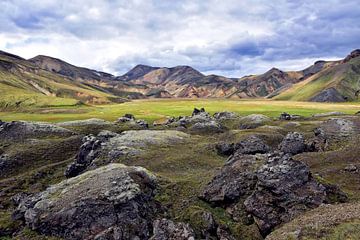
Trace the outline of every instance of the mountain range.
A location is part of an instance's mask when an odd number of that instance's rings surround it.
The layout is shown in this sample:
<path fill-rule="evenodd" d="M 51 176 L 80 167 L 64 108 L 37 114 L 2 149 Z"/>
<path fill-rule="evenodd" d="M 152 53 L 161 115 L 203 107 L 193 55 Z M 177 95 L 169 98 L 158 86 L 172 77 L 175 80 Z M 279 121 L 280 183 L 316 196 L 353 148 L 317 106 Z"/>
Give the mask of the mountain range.
<path fill-rule="evenodd" d="M 0 50 L 0 107 L 5 108 L 17 107 L 25 105 L 39 105 L 43 106 L 52 105 L 98 104 L 123 102 L 131 99 L 154 98 L 230 98 L 234 99 L 249 98 L 271 98 L 281 100 L 289 100 L 327 102 L 335 102 L 354 101 L 358 100 L 360 89 L 360 49 L 356 49 L 342 60 L 334 61 L 318 61 L 304 70 L 296 71 L 283 71 L 274 67 L 263 74 L 246 76 L 239 78 L 231 78 L 215 75 L 205 75 L 190 66 L 162 67 L 155 67 L 143 65 L 138 65 L 122 76 L 115 76 L 111 74 L 86 68 L 75 66 L 56 58 L 40 55 L 30 59 L 26 59 Z"/>

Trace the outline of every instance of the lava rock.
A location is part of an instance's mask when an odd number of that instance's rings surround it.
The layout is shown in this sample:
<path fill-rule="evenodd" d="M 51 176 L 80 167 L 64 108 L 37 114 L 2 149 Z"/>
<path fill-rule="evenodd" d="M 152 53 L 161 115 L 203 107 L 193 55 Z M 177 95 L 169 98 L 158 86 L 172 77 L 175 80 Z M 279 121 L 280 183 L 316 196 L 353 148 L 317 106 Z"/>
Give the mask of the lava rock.
<path fill-rule="evenodd" d="M 256 136 L 251 136 L 241 141 L 235 145 L 235 149 L 237 153 L 242 154 L 253 154 L 262 153 L 260 154 L 267 153 L 269 150 L 270 152 L 270 147 L 264 143 L 264 141 Z"/>
<path fill-rule="evenodd" d="M 117 121 L 118 123 L 122 123 L 134 121 L 136 120 L 134 116 L 135 115 L 129 114 L 125 114 L 124 116 L 120 117 Z"/>
<path fill-rule="evenodd" d="M 290 114 L 289 114 L 285 112 L 283 114 L 282 112 L 279 118 L 281 120 L 291 120 L 292 119 Z"/>
<path fill-rule="evenodd" d="M 266 164 L 261 167 L 257 172 L 256 176 L 258 180 L 254 192 L 245 200 L 244 204 L 247 211 L 252 214 L 262 234 L 266 235 L 271 232 L 274 228 L 282 223 L 287 222 L 309 209 L 316 208 L 326 200 L 326 192 L 324 186 L 314 180 L 307 165 L 299 161 L 294 160 L 288 155 L 282 153 L 278 153 L 270 156 Z"/>
<path fill-rule="evenodd" d="M 240 118 L 240 129 L 253 129 L 266 124 L 267 123 L 271 121 L 272 120 L 268 117 L 264 115 L 260 114 L 253 114 Z"/>
<path fill-rule="evenodd" d="M 216 150 L 219 155 L 228 156 L 232 155 L 235 151 L 235 144 L 233 143 L 220 142 L 215 145 Z"/>
<path fill-rule="evenodd" d="M 101 140 L 92 135 L 89 135 L 84 137 L 82 141 L 83 143 L 80 147 L 79 151 L 76 157 L 74 162 L 69 165 L 65 171 L 65 176 L 68 178 L 73 177 L 78 175 L 87 169 L 87 168 L 93 161 L 98 155 L 100 153 L 97 151 L 101 146 Z"/>
<path fill-rule="evenodd" d="M 189 135 L 180 131 L 168 130 L 136 130 L 126 131 L 119 134 L 105 130 L 100 132 L 97 136 L 89 135 L 83 138 L 83 143 L 74 161 L 74 162 L 69 165 L 65 172 L 65 177 L 73 177 L 89 169 L 93 169 L 99 166 L 124 158 L 137 156 L 146 150 L 151 145 L 171 145 L 183 142 L 189 137 Z"/>
<path fill-rule="evenodd" d="M 46 190 L 36 195 L 21 201 L 14 215 L 18 216 L 22 214 L 27 226 L 31 229 L 45 235 L 57 236 L 66 239 L 74 240 L 87 239 L 111 239 L 115 240 L 128 239 L 148 239 L 152 231 L 152 222 L 159 206 L 154 199 L 157 185 L 156 177 L 143 168 L 139 167 L 130 167 L 120 164 L 111 164 L 92 171 L 89 171 L 73 178 L 65 180 L 58 184 L 51 186 Z"/>
<path fill-rule="evenodd" d="M 279 146 L 279 150 L 285 153 L 293 154 L 293 155 L 301 153 L 306 151 L 306 146 L 304 137 L 302 134 L 295 132 L 291 132 L 293 133 L 288 133 L 280 144 Z"/>
<path fill-rule="evenodd" d="M 265 161 L 264 157 L 252 155 L 248 155 L 238 154 L 235 153 L 228 161 L 220 171 L 207 185 L 202 192 L 199 197 L 205 201 L 215 205 L 228 206 L 238 201 L 241 197 L 245 196 L 249 196 L 253 191 L 257 182 L 256 171 Z"/>
<path fill-rule="evenodd" d="M 0 122 L 0 139 L 5 140 L 21 140 L 29 138 L 39 138 L 51 136 L 62 137 L 69 137 L 76 134 L 75 133 L 62 127 L 46 123 L 34 122 L 16 121 L 11 122 Z"/>
<path fill-rule="evenodd" d="M 233 112 L 229 112 L 225 111 L 226 112 L 218 112 L 213 115 L 213 117 L 217 120 L 225 120 L 237 118 L 237 114 Z"/>
<path fill-rule="evenodd" d="M 198 122 L 193 125 L 189 128 L 192 131 L 197 132 L 212 133 L 216 133 L 223 132 L 224 130 L 223 126 L 219 123 L 215 121 L 209 121 L 207 122 Z"/>
<path fill-rule="evenodd" d="M 285 112 L 281 114 L 280 115 L 279 120 L 287 120 L 287 121 L 300 119 L 302 117 L 299 115 L 292 115 Z"/>
<path fill-rule="evenodd" d="M 192 113 L 192 117 L 193 116 L 197 115 L 201 113 L 205 113 L 206 112 L 204 108 L 199 109 L 195 108 L 194 109 Z"/>
<path fill-rule="evenodd" d="M 153 231 L 154 235 L 149 239 L 152 240 L 166 240 L 170 239 L 179 240 L 194 240 L 195 238 L 195 234 L 193 229 L 187 224 L 181 222 L 179 223 L 174 223 L 173 221 L 166 219 L 158 219 L 160 220 L 155 220 L 153 226 Z"/>

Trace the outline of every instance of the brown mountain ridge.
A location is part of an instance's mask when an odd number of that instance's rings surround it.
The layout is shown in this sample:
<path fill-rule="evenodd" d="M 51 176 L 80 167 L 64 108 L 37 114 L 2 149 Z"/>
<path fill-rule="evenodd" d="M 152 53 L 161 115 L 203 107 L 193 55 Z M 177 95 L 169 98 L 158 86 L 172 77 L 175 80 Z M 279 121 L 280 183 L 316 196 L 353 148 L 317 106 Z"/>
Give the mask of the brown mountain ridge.
<path fill-rule="evenodd" d="M 16 75 L 17 82 L 23 81 L 22 87 L 7 80 L 7 86 L 12 85 L 13 88 L 21 88 L 26 91 L 30 90 L 37 93 L 59 97 L 70 97 L 85 102 L 93 103 L 119 101 L 119 99 L 152 98 L 232 98 L 236 99 L 245 98 L 272 98 L 286 100 L 317 101 L 352 101 L 357 100 L 360 88 L 360 50 L 355 50 L 342 60 L 336 61 L 318 61 L 307 68 L 299 71 L 283 71 L 274 67 L 263 74 L 247 76 L 239 78 L 231 78 L 215 75 L 206 75 L 189 66 L 163 67 L 155 67 L 144 65 L 138 65 L 123 75 L 117 76 L 107 73 L 86 68 L 75 66 L 57 58 L 41 55 L 27 60 L 7 52 L 0 51 L 0 81 L 5 82 L 4 78 Z M 58 78 L 65 80 L 66 84 L 87 89 L 83 92 L 78 89 L 66 90 L 67 94 L 58 94 L 65 89 L 53 89 L 53 83 L 59 82 Z M 41 78 L 41 82 L 28 79 L 28 74 L 24 77 L 24 72 L 31 72 L 34 79 Z M 84 100 L 81 96 L 104 95 L 100 101 L 98 96 L 88 97 Z M 22 69 L 20 74 L 13 69 Z"/>

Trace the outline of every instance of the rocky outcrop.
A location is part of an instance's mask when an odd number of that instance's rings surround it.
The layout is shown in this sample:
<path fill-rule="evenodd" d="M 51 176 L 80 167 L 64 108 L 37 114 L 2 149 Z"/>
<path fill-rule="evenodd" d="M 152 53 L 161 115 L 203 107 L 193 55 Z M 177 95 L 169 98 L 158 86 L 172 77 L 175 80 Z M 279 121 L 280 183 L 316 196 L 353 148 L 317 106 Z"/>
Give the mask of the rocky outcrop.
<path fill-rule="evenodd" d="M 232 112 L 224 111 L 226 112 L 217 112 L 212 116 L 217 120 L 225 120 L 234 119 L 238 117 L 236 113 Z"/>
<path fill-rule="evenodd" d="M 204 200 L 210 203 L 223 206 L 228 206 L 233 203 L 237 202 L 241 197 L 248 196 L 251 194 L 255 187 L 257 180 L 255 172 L 265 161 L 263 156 L 236 154 L 231 157 L 221 170 L 204 189 L 199 197 Z"/>
<path fill-rule="evenodd" d="M 43 234 L 57 236 L 70 240 L 85 239 L 111 239 L 115 240 L 130 239 L 147 239 L 151 237 L 153 219 L 159 207 L 157 202 L 153 199 L 157 185 L 155 176 L 150 173 L 145 169 L 140 167 L 130 167 L 120 164 L 111 164 L 67 180 L 65 180 L 58 184 L 50 187 L 45 191 L 32 197 L 26 198 L 21 201 L 14 215 L 23 219 L 29 228 Z"/>
<path fill-rule="evenodd" d="M 74 163 L 70 164 L 66 170 L 65 175 L 67 178 L 76 176 L 86 170 L 86 169 L 98 155 L 100 151 L 96 151 L 101 147 L 101 144 L 102 140 L 97 138 L 92 135 L 88 135 L 90 136 L 85 136 L 82 140 L 83 144 L 81 145 L 78 153 L 74 162 Z"/>
<path fill-rule="evenodd" d="M 293 155 L 304 152 L 308 149 L 307 148 L 305 142 L 304 136 L 302 134 L 295 132 L 291 132 L 293 133 L 288 133 L 280 144 L 279 146 L 279 150 L 285 153 L 291 154 Z"/>
<path fill-rule="evenodd" d="M 215 121 L 209 121 L 207 122 L 198 122 L 191 126 L 189 129 L 194 132 L 215 133 L 218 133 L 224 131 L 224 129 L 221 124 Z"/>
<path fill-rule="evenodd" d="M 181 222 L 179 223 L 174 223 L 173 221 L 166 219 L 158 219 L 160 220 L 155 220 L 153 226 L 153 231 L 154 235 L 149 239 L 152 240 L 166 240 L 170 239 L 179 240 L 194 240 L 195 238 L 195 234 L 193 229 L 187 224 Z"/>
<path fill-rule="evenodd" d="M 135 115 L 130 114 L 126 114 L 120 118 L 115 122 L 121 124 L 126 123 L 135 127 L 139 127 L 145 129 L 149 128 L 149 124 L 144 120 L 138 119 L 140 120 L 136 120 L 134 116 Z"/>
<path fill-rule="evenodd" d="M 220 142 L 216 144 L 215 147 L 216 150 L 219 155 L 228 156 L 232 155 L 235 151 L 235 145 L 234 143 Z"/>
<path fill-rule="evenodd" d="M 325 137 L 330 138 L 341 138 L 348 137 L 353 135 L 359 131 L 351 120 L 343 118 L 331 118 L 320 125 L 319 131 L 322 131 L 322 133 Z"/>
<path fill-rule="evenodd" d="M 61 127 L 75 127 L 90 126 L 94 125 L 95 126 L 100 126 L 104 127 L 105 126 L 110 126 L 114 124 L 112 123 L 104 120 L 102 119 L 93 118 L 89 119 L 83 120 L 70 121 L 58 123 L 57 125 Z"/>
<path fill-rule="evenodd" d="M 306 211 L 317 207 L 326 201 L 326 190 L 323 185 L 314 180 L 307 165 L 299 161 L 294 160 L 288 155 L 280 153 L 270 156 L 266 164 L 261 167 L 257 172 L 257 182 L 255 190 L 251 195 L 244 203 L 247 211 L 252 214 L 262 234 L 266 235 L 271 232 L 274 228 L 280 224 L 291 220 L 300 214 Z"/>
<path fill-rule="evenodd" d="M 68 137 L 75 134 L 75 133 L 71 131 L 66 129 L 52 124 L 36 122 L 28 122 L 22 121 L 4 122 L 0 121 L 0 139 L 5 140 L 20 140 L 28 138 L 37 138 L 53 136 L 58 137 Z"/>
<path fill-rule="evenodd" d="M 286 120 L 288 121 L 293 120 L 297 120 L 301 118 L 301 116 L 299 115 L 294 115 L 284 112 L 285 113 L 281 113 L 279 119 L 280 120 Z"/>
<path fill-rule="evenodd" d="M 266 144 L 265 145 L 264 141 L 256 136 L 251 136 L 247 138 L 243 140 L 242 140 L 236 144 L 235 145 L 235 149 L 236 153 L 241 154 L 254 154 L 261 153 L 259 154 L 268 153 L 266 152 L 270 151 L 270 147 Z"/>
<path fill-rule="evenodd" d="M 253 114 L 240 118 L 240 129 L 252 129 L 266 124 L 272 120 L 268 117 L 264 115 L 260 114 Z"/>
<path fill-rule="evenodd" d="M 215 145 L 216 150 L 219 155 L 229 156 L 235 153 L 235 152 L 239 154 L 249 154 L 266 153 L 270 151 L 270 147 L 261 139 L 258 137 L 254 135 L 252 135 L 242 140 L 237 143 L 234 143 L 220 142 Z"/>
<path fill-rule="evenodd" d="M 180 131 L 168 130 L 157 131 L 153 130 L 132 130 L 130 131 L 126 131 L 120 134 L 115 133 L 108 131 L 102 131 L 97 136 L 91 135 L 85 137 L 74 162 L 70 164 L 65 172 L 66 177 L 73 177 L 88 169 L 96 168 L 97 166 L 106 164 L 110 162 L 114 162 L 120 158 L 131 157 L 141 154 L 148 146 L 155 145 L 171 145 L 183 142 L 189 137 L 189 135 Z"/>

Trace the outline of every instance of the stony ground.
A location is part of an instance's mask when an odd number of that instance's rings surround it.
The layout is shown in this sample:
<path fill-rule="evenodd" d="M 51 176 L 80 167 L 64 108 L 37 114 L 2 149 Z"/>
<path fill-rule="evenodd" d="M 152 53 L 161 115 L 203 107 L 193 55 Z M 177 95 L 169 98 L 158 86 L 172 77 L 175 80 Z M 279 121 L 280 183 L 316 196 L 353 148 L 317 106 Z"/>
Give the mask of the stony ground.
<path fill-rule="evenodd" d="M 360 137 L 360 116 L 335 113 L 306 117 L 285 114 L 271 118 L 258 114 L 243 116 L 227 112 L 211 115 L 201 108 L 189 116 L 169 118 L 153 125 L 127 114 L 115 122 L 93 119 L 52 124 L 23 122 L 0 122 L 0 239 L 134 239 L 233 239 L 359 239 L 360 203 L 360 149 L 357 144 Z"/>

